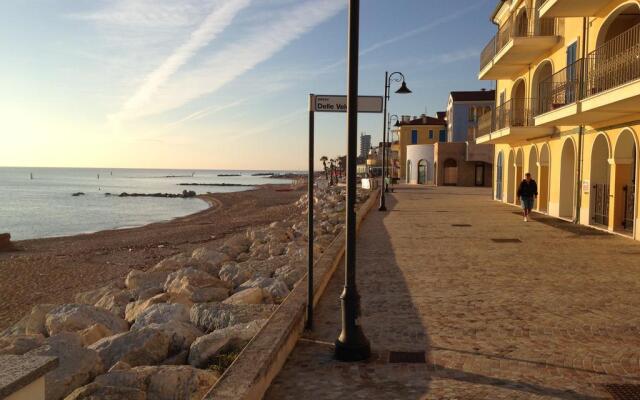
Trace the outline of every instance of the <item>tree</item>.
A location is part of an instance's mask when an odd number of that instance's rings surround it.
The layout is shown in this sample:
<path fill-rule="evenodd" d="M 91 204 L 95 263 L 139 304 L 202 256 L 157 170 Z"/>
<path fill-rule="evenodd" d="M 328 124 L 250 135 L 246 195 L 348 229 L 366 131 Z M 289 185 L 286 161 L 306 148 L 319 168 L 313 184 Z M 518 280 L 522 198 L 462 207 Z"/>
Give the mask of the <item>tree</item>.
<path fill-rule="evenodd" d="M 327 156 L 322 156 L 320 159 L 320 160 L 323 164 L 324 169 L 325 177 L 327 180 L 329 179 L 328 172 L 327 164 L 328 158 Z"/>
<path fill-rule="evenodd" d="M 330 185 L 332 185 L 334 184 L 335 166 L 335 161 L 337 160 L 331 159 L 330 162 Z"/>

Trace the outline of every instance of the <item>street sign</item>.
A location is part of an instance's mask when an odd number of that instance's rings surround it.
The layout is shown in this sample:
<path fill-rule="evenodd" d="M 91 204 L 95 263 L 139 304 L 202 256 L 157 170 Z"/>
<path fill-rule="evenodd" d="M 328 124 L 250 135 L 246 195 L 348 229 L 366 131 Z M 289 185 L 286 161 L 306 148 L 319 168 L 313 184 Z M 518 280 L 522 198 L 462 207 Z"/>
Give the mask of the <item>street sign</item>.
<path fill-rule="evenodd" d="M 347 113 L 347 96 L 333 95 L 314 95 L 311 100 L 310 111 L 315 112 L 338 112 Z M 383 113 L 383 96 L 358 96 L 358 113 Z"/>

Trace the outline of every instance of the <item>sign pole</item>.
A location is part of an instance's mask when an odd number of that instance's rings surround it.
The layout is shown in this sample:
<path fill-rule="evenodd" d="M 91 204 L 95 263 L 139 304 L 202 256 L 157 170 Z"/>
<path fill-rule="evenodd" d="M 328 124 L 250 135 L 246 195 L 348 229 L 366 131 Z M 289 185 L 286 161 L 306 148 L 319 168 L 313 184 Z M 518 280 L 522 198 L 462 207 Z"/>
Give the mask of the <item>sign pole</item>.
<path fill-rule="evenodd" d="M 371 352 L 369 343 L 357 321 L 360 314 L 360 300 L 356 285 L 356 216 L 355 211 L 356 201 L 356 172 L 358 107 L 359 31 L 360 0 L 349 0 L 349 27 L 348 50 L 348 93 L 347 104 L 348 121 L 347 186 L 346 225 L 345 278 L 345 285 L 341 296 L 342 316 L 342 330 L 335 344 L 335 359 L 342 361 L 361 361 L 370 358 Z"/>
<path fill-rule="evenodd" d="M 306 326 L 307 330 L 313 330 L 313 312 L 314 294 L 313 275 L 314 253 L 314 157 L 314 136 L 315 132 L 314 113 L 314 95 L 310 93 L 309 102 L 309 127 L 308 150 L 309 163 L 308 168 L 308 277 L 307 281 L 308 285 L 307 311 Z"/>

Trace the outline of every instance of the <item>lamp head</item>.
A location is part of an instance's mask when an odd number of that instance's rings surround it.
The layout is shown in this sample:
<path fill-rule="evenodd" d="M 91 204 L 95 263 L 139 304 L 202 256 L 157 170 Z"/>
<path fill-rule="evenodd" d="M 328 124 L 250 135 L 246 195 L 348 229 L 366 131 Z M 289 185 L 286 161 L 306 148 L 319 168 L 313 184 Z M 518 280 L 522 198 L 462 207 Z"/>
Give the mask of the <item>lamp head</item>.
<path fill-rule="evenodd" d="M 401 86 L 395 93 L 400 94 L 409 94 L 413 92 L 406 86 L 406 83 L 403 79 Z"/>
<path fill-rule="evenodd" d="M 396 120 L 395 124 L 392 126 L 396 127 L 400 127 L 401 125 L 399 120 Z"/>

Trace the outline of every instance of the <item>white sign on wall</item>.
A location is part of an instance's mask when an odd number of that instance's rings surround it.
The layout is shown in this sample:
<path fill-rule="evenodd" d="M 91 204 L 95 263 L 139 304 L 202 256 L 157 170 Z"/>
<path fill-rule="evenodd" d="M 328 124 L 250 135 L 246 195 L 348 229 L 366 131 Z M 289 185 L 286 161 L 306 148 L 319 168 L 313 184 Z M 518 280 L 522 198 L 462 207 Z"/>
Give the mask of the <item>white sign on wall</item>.
<path fill-rule="evenodd" d="M 347 96 L 333 95 L 315 95 L 311 97 L 310 111 L 317 112 L 338 112 L 347 113 Z M 383 96 L 358 96 L 358 113 L 383 113 Z"/>

